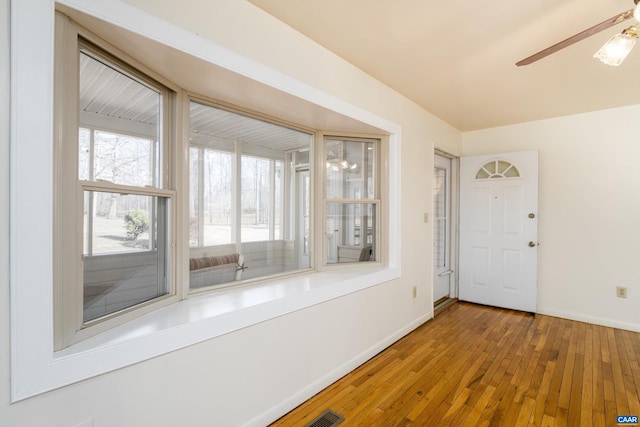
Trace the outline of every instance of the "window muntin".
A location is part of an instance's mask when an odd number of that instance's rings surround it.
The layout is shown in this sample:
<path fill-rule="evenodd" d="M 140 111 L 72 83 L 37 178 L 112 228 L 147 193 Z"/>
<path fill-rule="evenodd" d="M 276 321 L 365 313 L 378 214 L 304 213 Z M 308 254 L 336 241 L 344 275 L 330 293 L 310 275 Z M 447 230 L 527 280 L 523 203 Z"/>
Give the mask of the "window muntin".
<path fill-rule="evenodd" d="M 222 272 L 211 272 L 209 286 L 228 284 L 238 280 L 265 277 L 310 267 L 309 246 L 310 219 L 309 214 L 310 199 L 309 184 L 305 187 L 295 178 L 302 153 L 306 154 L 306 170 L 308 171 L 308 154 L 312 141 L 312 135 L 280 125 L 267 122 L 200 102 L 190 101 L 190 152 L 189 166 L 190 258 L 217 257 L 224 263 L 236 254 L 242 255 L 239 267 L 246 267 L 233 280 L 230 273 L 222 280 Z M 202 272 L 192 270 L 190 274 L 191 289 L 203 287 Z"/>
<path fill-rule="evenodd" d="M 380 141 L 372 139 L 326 137 L 324 142 L 325 164 L 325 248 L 325 262 L 328 264 L 358 262 L 377 261 L 377 243 L 379 206 L 377 174 L 377 157 Z"/>

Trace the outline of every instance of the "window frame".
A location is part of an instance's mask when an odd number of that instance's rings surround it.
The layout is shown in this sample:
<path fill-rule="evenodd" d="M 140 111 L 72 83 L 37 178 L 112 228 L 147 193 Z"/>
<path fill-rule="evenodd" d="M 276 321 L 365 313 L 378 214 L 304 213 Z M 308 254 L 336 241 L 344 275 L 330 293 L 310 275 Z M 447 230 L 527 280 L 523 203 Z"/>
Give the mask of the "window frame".
<path fill-rule="evenodd" d="M 319 217 L 317 232 L 319 236 L 327 236 L 326 221 L 328 214 L 328 205 L 333 203 L 342 204 L 370 204 L 376 206 L 376 215 L 374 231 L 374 238 L 376 259 L 365 264 L 387 265 L 389 258 L 387 252 L 388 247 L 386 243 L 389 237 L 389 224 L 385 221 L 388 216 L 388 201 L 389 197 L 388 188 L 388 167 L 383 166 L 388 162 L 389 151 L 389 137 L 384 135 L 372 135 L 342 132 L 319 132 L 318 162 L 316 166 L 321 171 L 318 184 L 321 188 L 316 187 L 317 193 L 322 195 L 318 212 Z M 326 140 L 339 140 L 361 142 L 374 142 L 373 189 L 373 199 L 363 198 L 359 199 L 345 198 L 330 198 L 327 194 L 327 168 L 325 164 L 328 153 L 326 145 Z M 316 257 L 318 265 L 322 265 L 322 269 L 353 268 L 363 267 L 361 263 L 355 262 L 344 263 L 336 262 L 330 263 L 328 259 L 328 245 L 323 237 L 318 243 L 319 256 Z"/>
<path fill-rule="evenodd" d="M 177 227 L 179 198 L 175 188 L 177 173 L 174 151 L 181 142 L 176 136 L 176 130 L 180 125 L 176 107 L 180 92 L 174 85 L 123 52 L 91 33 L 62 14 L 56 14 L 56 31 L 54 55 L 55 67 L 54 76 L 54 225 L 54 253 L 53 266 L 55 303 L 53 308 L 54 326 L 54 350 L 60 350 L 179 300 L 181 292 L 176 251 L 180 250 L 175 243 L 178 238 Z M 83 262 L 76 261 L 83 258 L 83 227 L 77 225 L 83 223 L 84 191 L 111 192 L 162 198 L 168 201 L 167 213 L 168 219 L 166 240 L 168 281 L 166 294 L 151 299 L 87 322 L 83 321 Z M 79 107 L 79 60 L 81 51 L 89 51 L 91 57 L 105 63 L 130 78 L 158 92 L 162 98 L 159 141 L 157 179 L 156 186 L 132 186 L 97 180 L 90 181 L 80 180 L 78 173 L 79 152 L 78 133 L 81 126 Z M 91 125 L 90 131 L 100 130 L 110 132 L 115 130 Z M 130 136 L 141 136 L 133 132 Z"/>

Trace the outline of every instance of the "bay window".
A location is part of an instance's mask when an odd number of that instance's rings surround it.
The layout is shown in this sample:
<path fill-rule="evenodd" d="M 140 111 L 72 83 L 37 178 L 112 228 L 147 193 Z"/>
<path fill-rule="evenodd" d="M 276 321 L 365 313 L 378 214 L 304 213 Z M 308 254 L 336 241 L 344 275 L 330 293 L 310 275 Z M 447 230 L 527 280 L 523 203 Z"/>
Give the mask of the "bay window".
<path fill-rule="evenodd" d="M 11 293 L 12 403 L 96 376 L 348 295 L 400 278 L 400 193 L 400 178 L 401 126 L 342 99 L 339 93 L 329 94 L 189 32 L 185 32 L 122 2 L 114 8 L 97 2 L 82 3 L 82 10 L 64 2 L 55 4 L 55 40 L 51 37 L 54 8 L 17 8 L 12 15 L 12 39 L 19 54 L 12 56 L 11 136 L 10 183 L 10 265 Z M 263 180 L 263 188 L 274 187 L 273 212 L 263 214 L 262 230 L 273 230 L 273 240 L 245 242 L 239 244 L 275 246 L 287 241 L 285 253 L 296 273 L 283 277 L 289 270 L 252 279 L 247 274 L 259 270 L 247 262 L 236 287 L 200 293 L 190 288 L 191 250 L 206 258 L 226 244 L 237 246 L 236 232 L 241 227 L 242 203 L 238 211 L 239 189 L 221 186 L 203 191 L 203 200 L 189 198 L 198 192 L 198 159 L 189 143 L 189 103 L 185 88 L 203 99 L 214 99 L 228 111 L 231 104 L 261 113 L 248 115 L 308 135 L 311 143 L 281 150 L 269 142 L 268 147 L 285 152 L 274 156 L 237 138 L 241 156 L 272 160 L 274 180 Z M 377 188 L 372 200 L 351 200 L 348 194 L 326 199 L 325 149 L 321 133 L 332 129 L 336 140 L 351 140 L 342 136 L 370 136 L 379 147 Z M 327 263 L 327 211 L 346 246 L 358 246 L 356 228 L 363 215 L 349 204 L 371 204 L 370 228 L 376 245 L 367 262 Z M 117 74 L 96 91 L 105 108 L 80 95 L 81 52 Z M 201 236 L 194 214 L 209 196 L 219 201 L 218 224 L 228 227 L 221 241 Z M 133 298 L 123 307 L 111 301 L 130 279 L 142 280 L 150 289 L 121 292 Z M 219 139 L 209 153 L 238 156 Z M 140 109 L 149 99 L 156 99 L 157 113 L 150 116 Z M 110 81 L 141 83 L 120 91 L 108 86 Z M 124 273 L 107 284 L 95 283 L 113 274 L 114 268 Z M 105 303 L 100 312 L 87 309 L 102 296 Z M 110 153 L 116 168 L 104 166 Z M 341 211 L 354 218 L 340 222 Z M 105 262 L 102 271 L 88 264 Z M 238 168 L 236 156 L 228 168 Z M 330 205 L 343 206 L 335 213 Z"/>
<path fill-rule="evenodd" d="M 332 264 L 381 263 L 380 234 L 381 197 L 379 163 L 382 139 L 340 136 L 319 136 L 317 131 L 191 95 L 69 21 L 60 26 L 56 40 L 55 131 L 55 210 L 54 214 L 55 350 L 59 350 L 125 322 L 199 293 L 299 272 L 330 268 Z"/>

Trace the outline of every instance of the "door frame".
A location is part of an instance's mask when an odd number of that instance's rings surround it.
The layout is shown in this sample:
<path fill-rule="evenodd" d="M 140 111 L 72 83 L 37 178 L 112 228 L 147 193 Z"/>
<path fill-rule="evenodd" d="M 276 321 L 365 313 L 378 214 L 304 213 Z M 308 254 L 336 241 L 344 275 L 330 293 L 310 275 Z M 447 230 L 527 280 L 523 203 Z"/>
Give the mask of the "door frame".
<path fill-rule="evenodd" d="M 450 243 L 449 250 L 449 262 L 452 271 L 449 282 L 449 299 L 458 299 L 459 279 L 459 223 L 460 213 L 459 208 L 460 204 L 459 197 L 459 182 L 460 184 L 459 173 L 460 169 L 459 164 L 459 157 L 442 150 L 434 148 L 434 169 L 435 167 L 435 156 L 437 155 L 451 160 L 450 181 L 450 216 L 449 239 Z M 432 267 L 432 273 L 431 278 L 433 303 L 436 303 L 434 294 L 435 290 L 434 281 L 435 267 L 433 261 L 433 251 L 430 260 Z M 433 232 L 433 223 L 432 225 L 432 234 Z"/>

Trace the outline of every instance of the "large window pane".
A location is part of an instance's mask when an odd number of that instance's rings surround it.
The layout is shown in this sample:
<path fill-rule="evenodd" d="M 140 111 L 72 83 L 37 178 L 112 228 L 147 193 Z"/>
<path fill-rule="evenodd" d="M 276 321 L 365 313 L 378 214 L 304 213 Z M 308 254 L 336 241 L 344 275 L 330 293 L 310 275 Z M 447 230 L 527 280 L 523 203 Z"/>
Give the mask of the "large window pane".
<path fill-rule="evenodd" d="M 376 221 L 376 204 L 368 203 L 327 203 L 326 230 L 327 264 L 340 263 L 375 261 L 376 257 L 375 239 Z"/>
<path fill-rule="evenodd" d="M 232 201 L 231 184 L 233 156 L 229 153 L 207 149 L 203 149 L 204 160 L 203 169 L 203 207 L 202 216 L 203 228 L 202 245 L 207 246 L 233 243 L 235 239 L 231 231 L 232 217 L 231 205 Z"/>
<path fill-rule="evenodd" d="M 374 174 L 374 141 L 359 141 L 328 139 L 325 143 L 326 163 L 326 198 L 331 199 L 375 199 Z"/>
<path fill-rule="evenodd" d="M 102 131 L 95 131 L 93 146 L 93 171 L 92 180 L 103 180 L 118 184 L 137 186 L 154 185 L 153 172 L 153 140 Z"/>
<path fill-rule="evenodd" d="M 104 63 L 85 52 L 80 51 L 80 110 L 79 179 L 95 181 L 102 180 L 124 185 L 139 186 L 151 185 L 159 187 L 158 172 L 159 152 L 156 141 L 160 140 L 159 128 L 162 97 L 159 92 Z M 96 129 L 93 134 L 87 133 L 87 129 Z"/>
<path fill-rule="evenodd" d="M 136 195 L 122 195 L 114 193 L 91 191 L 85 191 L 85 249 L 83 259 L 83 321 L 88 322 L 114 313 L 169 293 L 168 266 L 168 231 L 167 227 L 168 199 L 163 197 Z"/>
<path fill-rule="evenodd" d="M 280 174 L 276 174 L 274 160 L 242 156 L 241 177 L 241 242 L 248 242 L 272 240 L 275 238 L 276 208 L 274 203 L 276 198 L 276 188 L 280 187 Z"/>
<path fill-rule="evenodd" d="M 84 255 L 91 255 L 152 250 L 155 246 L 153 239 L 156 233 L 155 209 L 156 197 L 139 195 L 122 195 L 117 193 L 90 191 L 84 191 L 84 228 L 85 232 Z"/>
<path fill-rule="evenodd" d="M 190 285 L 192 289 L 222 284 L 237 280 L 269 276 L 310 267 L 309 231 L 311 227 L 309 212 L 309 183 L 304 187 L 295 179 L 302 155 L 308 161 L 312 138 L 310 134 L 196 102 L 190 102 L 190 237 Z M 241 260 L 247 269 L 234 273 L 236 259 Z"/>
<path fill-rule="evenodd" d="M 233 154 L 200 147 L 190 147 L 190 191 L 189 195 L 190 229 L 189 243 L 191 247 L 220 245 L 233 243 L 235 239 L 232 233 L 232 200 L 231 185 Z"/>

